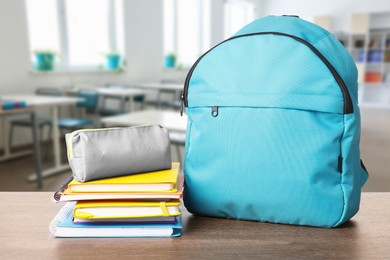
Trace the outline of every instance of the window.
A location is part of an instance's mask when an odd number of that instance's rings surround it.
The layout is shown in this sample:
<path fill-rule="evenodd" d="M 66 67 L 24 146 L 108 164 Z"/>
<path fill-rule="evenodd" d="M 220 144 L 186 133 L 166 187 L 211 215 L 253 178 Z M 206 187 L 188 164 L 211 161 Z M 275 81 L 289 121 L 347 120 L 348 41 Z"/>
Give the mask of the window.
<path fill-rule="evenodd" d="M 230 0 L 226 0 L 225 5 L 225 38 L 229 38 L 245 25 L 251 22 L 255 19 L 256 9 L 254 3 L 248 1 Z"/>
<path fill-rule="evenodd" d="M 30 38 L 30 47 L 32 51 L 39 50 L 48 50 L 59 51 L 60 49 L 57 10 L 56 2 L 52 0 L 42 0 L 30 1 L 26 0 L 28 15 L 28 22 Z M 42 12 L 45 12 L 45 15 L 42 15 Z"/>
<path fill-rule="evenodd" d="M 31 52 L 39 50 L 48 50 L 53 51 L 59 54 L 60 59 L 57 59 L 56 67 L 63 70 L 72 69 L 95 69 L 104 62 L 104 54 L 111 52 L 117 52 L 123 54 L 123 2 L 116 0 L 60 0 L 56 1 L 50 0 L 35 0 L 33 1 L 26 1 L 28 19 L 30 46 Z"/>
<path fill-rule="evenodd" d="M 196 60 L 199 56 L 210 48 L 210 0 L 164 0 L 164 54 L 173 53 L 177 59 L 177 66 L 182 67 L 190 67 Z"/>

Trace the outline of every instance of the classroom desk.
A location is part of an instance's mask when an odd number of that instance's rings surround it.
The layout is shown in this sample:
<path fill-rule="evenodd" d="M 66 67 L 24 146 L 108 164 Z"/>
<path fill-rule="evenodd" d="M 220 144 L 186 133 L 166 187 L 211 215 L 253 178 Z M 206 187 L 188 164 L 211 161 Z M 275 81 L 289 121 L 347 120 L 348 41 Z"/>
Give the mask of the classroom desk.
<path fill-rule="evenodd" d="M 11 116 L 21 114 L 29 114 L 31 118 L 31 121 L 33 125 L 32 129 L 32 133 L 34 148 L 34 153 L 36 176 L 38 188 L 41 188 L 43 185 L 42 179 L 41 162 L 41 156 L 39 139 L 38 134 L 38 128 L 36 118 L 36 113 L 34 108 L 30 107 L 25 107 L 27 108 L 22 108 L 0 111 L 0 119 L 2 123 L 3 141 L 4 151 L 4 155 L 0 157 L 0 162 L 26 155 L 27 154 L 31 154 L 30 151 L 26 152 L 10 153 L 9 140 L 8 122 L 6 122 L 5 118 Z"/>
<path fill-rule="evenodd" d="M 28 104 L 26 105 L 33 107 L 34 109 L 44 107 L 49 107 L 51 111 L 51 118 L 53 126 L 58 126 L 58 107 L 65 105 L 74 105 L 81 98 L 70 97 L 66 97 L 31 95 L 24 95 L 16 94 L 14 95 L 2 95 L 3 98 L 11 100 L 24 101 Z M 60 135 L 58 127 L 53 127 L 52 130 L 53 141 L 54 161 L 54 167 L 46 170 L 42 172 L 42 177 L 46 177 L 51 176 L 69 169 L 69 164 L 63 165 L 62 166 L 61 162 Z M 36 181 L 36 174 L 29 176 L 28 181 Z"/>
<path fill-rule="evenodd" d="M 121 102 L 120 103 L 120 109 L 125 110 L 126 110 L 125 106 L 125 102 L 126 98 L 128 98 L 129 106 L 128 111 L 135 111 L 135 108 L 133 98 L 135 96 L 145 95 L 145 91 L 141 89 L 126 88 L 116 87 L 99 87 L 101 88 L 97 88 L 98 93 L 104 96 L 109 97 L 120 98 Z"/>
<path fill-rule="evenodd" d="M 72 95 L 76 95 L 78 91 L 83 90 L 93 90 L 98 92 L 101 96 L 106 97 L 110 97 L 120 99 L 120 109 L 123 110 L 134 111 L 135 109 L 133 98 L 135 96 L 145 95 L 146 93 L 144 90 L 140 89 L 129 88 L 121 87 L 104 87 L 84 86 L 82 85 L 75 88 L 65 90 L 67 94 Z M 125 102 L 126 98 L 128 98 L 129 106 L 126 110 L 126 106 Z"/>
<path fill-rule="evenodd" d="M 390 259 L 390 193 L 363 193 L 360 212 L 350 221 L 338 228 L 330 229 L 295 226 L 222 219 L 193 216 L 183 211 L 183 228 L 182 237 L 176 238 L 55 238 L 50 234 L 48 226 L 63 204 L 54 204 L 50 202 L 52 193 L 44 192 L 0 192 L 0 199 L 4 214 L 0 214 L 0 259 L 181 259 L 336 259 Z"/>
<path fill-rule="evenodd" d="M 181 133 L 185 133 L 186 131 L 187 118 L 185 114 L 181 117 L 179 112 L 172 111 L 154 110 L 144 110 L 115 116 L 105 117 L 101 119 L 101 123 L 102 123 L 106 126 L 131 126 L 151 124 L 157 124 L 162 126 L 168 129 L 168 131 L 172 131 Z"/>
<path fill-rule="evenodd" d="M 157 98 L 158 108 L 161 108 L 161 94 L 162 92 L 175 93 L 179 91 L 183 91 L 183 88 L 184 84 L 174 83 L 168 83 L 148 82 L 145 82 L 141 83 L 134 83 L 130 84 L 131 87 L 144 89 L 153 90 L 157 91 Z"/>

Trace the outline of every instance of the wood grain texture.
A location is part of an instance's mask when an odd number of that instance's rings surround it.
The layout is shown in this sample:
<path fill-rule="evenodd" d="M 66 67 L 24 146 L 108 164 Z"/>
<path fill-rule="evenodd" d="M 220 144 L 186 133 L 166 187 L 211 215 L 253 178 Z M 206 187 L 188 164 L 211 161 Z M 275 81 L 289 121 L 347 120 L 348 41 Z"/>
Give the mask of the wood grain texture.
<path fill-rule="evenodd" d="M 44 192 L 0 192 L 0 199 L 2 206 L 0 217 L 0 259 L 146 259 L 150 257 L 161 259 L 171 259 L 175 258 L 190 259 L 340 259 L 390 259 L 390 193 L 363 193 L 360 213 L 340 228 L 328 229 L 274 224 L 211 218 L 193 216 L 184 211 L 183 222 L 184 227 L 182 238 L 147 238 L 143 239 L 135 238 L 53 238 L 48 229 L 48 225 L 63 204 L 54 204 L 49 201 L 52 193 Z"/>

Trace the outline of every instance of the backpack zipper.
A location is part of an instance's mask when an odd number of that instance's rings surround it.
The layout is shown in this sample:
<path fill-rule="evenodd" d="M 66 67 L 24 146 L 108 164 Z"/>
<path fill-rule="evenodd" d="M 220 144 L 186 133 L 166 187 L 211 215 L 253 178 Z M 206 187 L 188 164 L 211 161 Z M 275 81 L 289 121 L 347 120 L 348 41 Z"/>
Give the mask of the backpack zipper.
<path fill-rule="evenodd" d="M 211 51 L 220 45 L 226 42 L 239 38 L 252 36 L 263 35 L 267 35 L 271 34 L 273 35 L 289 37 L 305 45 L 313 52 L 318 56 L 327 67 L 334 77 L 340 88 L 342 92 L 344 101 L 344 111 L 343 109 L 344 114 L 348 114 L 353 113 L 353 106 L 351 97 L 347 87 L 345 83 L 339 74 L 329 61 L 311 44 L 307 41 L 301 38 L 288 34 L 277 32 L 260 32 L 254 33 L 240 35 L 232 37 L 218 44 L 206 52 L 200 57 L 198 59 L 193 65 L 189 71 L 186 78 L 183 91 L 181 94 L 181 109 L 180 113 L 183 114 L 184 107 L 188 107 L 188 92 L 189 82 L 194 70 L 198 64 L 203 58 L 206 55 Z"/>
<path fill-rule="evenodd" d="M 219 112 L 218 111 L 218 106 L 213 106 L 211 111 L 211 115 L 214 117 L 217 117 Z"/>

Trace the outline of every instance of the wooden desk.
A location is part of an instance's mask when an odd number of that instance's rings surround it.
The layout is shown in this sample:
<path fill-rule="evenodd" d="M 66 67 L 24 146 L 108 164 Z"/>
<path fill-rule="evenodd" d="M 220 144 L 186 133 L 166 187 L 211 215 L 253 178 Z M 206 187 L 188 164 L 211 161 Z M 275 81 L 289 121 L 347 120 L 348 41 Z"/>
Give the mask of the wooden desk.
<path fill-rule="evenodd" d="M 105 117 L 101 119 L 101 123 L 107 126 L 132 126 L 150 124 L 158 124 L 166 128 L 170 131 L 185 133 L 186 131 L 187 118 L 186 115 L 180 116 L 179 112 L 170 111 L 154 110 L 144 110 L 131 113 L 124 114 L 116 116 Z"/>
<path fill-rule="evenodd" d="M 184 212 L 182 237 L 172 238 L 53 238 L 48 229 L 48 225 L 63 204 L 54 204 L 50 202 L 51 193 L 35 192 L 24 193 L 1 192 L 2 214 L 0 214 L 0 259 L 181 259 L 244 259 L 248 258 L 257 259 L 390 259 L 390 193 L 364 193 L 362 199 L 361 210 L 352 220 L 339 228 L 327 229 L 273 224 L 210 218 L 193 216 Z"/>

